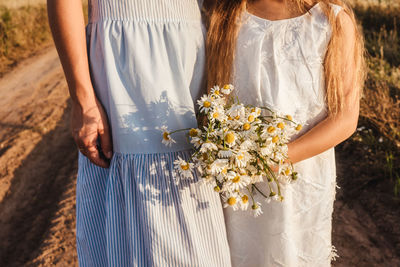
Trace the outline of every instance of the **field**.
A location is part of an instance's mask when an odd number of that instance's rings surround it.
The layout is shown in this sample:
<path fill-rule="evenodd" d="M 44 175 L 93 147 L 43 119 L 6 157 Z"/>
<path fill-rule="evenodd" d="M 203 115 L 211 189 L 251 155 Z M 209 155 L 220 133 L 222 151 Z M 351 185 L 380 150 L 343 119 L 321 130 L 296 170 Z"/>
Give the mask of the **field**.
<path fill-rule="evenodd" d="M 69 104 L 67 88 L 48 28 L 44 2 L 39 0 L 0 0 L 0 242 L 0 266 L 76 266 L 75 237 L 75 183 L 77 163 L 76 158 L 77 152 L 69 133 Z M 364 34 L 367 48 L 368 76 L 361 103 L 361 113 L 357 130 L 351 138 L 337 147 L 338 190 L 333 219 L 333 242 L 340 256 L 332 266 L 400 266 L 400 57 L 400 1 L 353 1 L 352 3 Z"/>

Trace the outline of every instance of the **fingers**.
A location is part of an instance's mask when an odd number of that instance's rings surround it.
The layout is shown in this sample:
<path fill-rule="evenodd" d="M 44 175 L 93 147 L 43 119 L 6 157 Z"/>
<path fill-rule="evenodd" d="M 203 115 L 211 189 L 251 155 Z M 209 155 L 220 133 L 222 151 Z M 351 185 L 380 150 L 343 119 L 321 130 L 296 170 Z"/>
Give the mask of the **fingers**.
<path fill-rule="evenodd" d="M 112 147 L 112 140 L 110 131 L 108 125 L 103 125 L 103 127 L 100 127 L 98 131 L 98 135 L 99 134 L 101 148 L 103 153 L 107 159 L 111 159 L 112 155 L 113 148 Z"/>
<path fill-rule="evenodd" d="M 89 159 L 92 163 L 96 165 L 104 168 L 108 168 L 109 166 L 109 161 L 101 157 L 100 152 L 97 146 L 96 147 L 97 134 L 89 137 L 80 137 L 76 135 L 74 136 L 75 142 L 76 142 L 81 153 Z"/>
<path fill-rule="evenodd" d="M 87 148 L 87 152 L 85 155 L 90 161 L 96 165 L 104 168 L 108 168 L 109 166 L 109 161 L 106 160 L 101 157 L 98 148 L 94 145 L 95 146 L 90 146 Z"/>

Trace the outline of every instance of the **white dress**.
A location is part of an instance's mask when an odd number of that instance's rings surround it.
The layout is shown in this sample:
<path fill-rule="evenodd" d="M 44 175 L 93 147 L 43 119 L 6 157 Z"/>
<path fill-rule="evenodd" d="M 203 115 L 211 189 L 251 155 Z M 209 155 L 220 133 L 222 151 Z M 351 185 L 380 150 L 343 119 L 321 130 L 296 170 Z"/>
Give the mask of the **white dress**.
<path fill-rule="evenodd" d="M 324 100 L 325 92 L 323 69 L 323 62 L 332 28 L 318 3 L 308 13 L 295 18 L 273 21 L 263 19 L 248 13 L 244 14 L 245 20 L 239 33 L 236 53 L 234 82 L 240 101 L 246 104 L 269 106 L 284 113 L 293 115 L 295 120 L 307 123 L 300 134 L 305 132 L 326 117 L 328 111 Z M 262 203 L 263 214 L 255 219 L 250 212 L 236 211 L 224 209 L 233 266 L 269 267 L 274 266 L 301 267 L 329 266 L 333 254 L 331 242 L 332 215 L 336 184 L 334 148 L 294 165 L 295 169 L 300 175 L 297 181 L 282 191 L 285 201 L 268 203 L 258 194 L 255 199 Z M 333 10 L 336 14 L 342 9 L 338 6 L 333 6 Z M 269 192 L 266 186 L 260 186 L 264 192 Z"/>

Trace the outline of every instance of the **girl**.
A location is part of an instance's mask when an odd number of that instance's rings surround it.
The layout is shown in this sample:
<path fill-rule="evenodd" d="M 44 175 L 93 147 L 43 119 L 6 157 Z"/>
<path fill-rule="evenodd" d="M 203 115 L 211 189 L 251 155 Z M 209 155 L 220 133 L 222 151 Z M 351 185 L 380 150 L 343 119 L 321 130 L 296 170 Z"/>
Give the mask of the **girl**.
<path fill-rule="evenodd" d="M 233 83 L 237 89 L 236 93 L 242 103 L 260 106 L 268 106 L 285 114 L 291 114 L 296 121 L 304 122 L 304 128 L 288 145 L 288 155 L 300 177 L 297 181 L 283 189 L 284 202 L 265 203 L 259 194 L 255 200 L 263 204 L 263 214 L 256 219 L 247 213 L 225 209 L 225 216 L 233 266 L 313 266 L 329 266 L 336 250 L 331 245 L 332 214 L 336 183 L 334 146 L 349 137 L 356 128 L 359 111 L 359 99 L 364 77 L 363 48 L 362 38 L 357 29 L 353 13 L 349 7 L 339 0 L 323 0 L 314 2 L 299 0 L 218 0 L 211 8 L 207 40 L 208 88 L 215 84 Z M 269 191 L 265 184 L 260 186 L 268 195 Z"/>
<path fill-rule="evenodd" d="M 166 126 L 175 129 L 197 126 L 193 101 L 201 91 L 204 68 L 204 46 L 203 27 L 200 13 L 201 1 L 193 0 L 89 0 L 89 21 L 85 37 L 81 0 L 48 0 L 49 17 L 54 37 L 69 86 L 72 99 L 72 128 L 74 137 L 80 150 L 77 186 L 77 247 L 80 266 L 144 266 L 230 266 L 230 258 L 221 205 L 218 196 L 206 185 L 199 185 L 197 177 L 177 182 L 172 163 L 180 158 L 189 159 L 191 147 L 184 135 L 177 137 L 175 146 L 167 147 L 161 143 L 161 127 Z M 164 142 L 171 143 L 171 139 L 165 135 Z"/>

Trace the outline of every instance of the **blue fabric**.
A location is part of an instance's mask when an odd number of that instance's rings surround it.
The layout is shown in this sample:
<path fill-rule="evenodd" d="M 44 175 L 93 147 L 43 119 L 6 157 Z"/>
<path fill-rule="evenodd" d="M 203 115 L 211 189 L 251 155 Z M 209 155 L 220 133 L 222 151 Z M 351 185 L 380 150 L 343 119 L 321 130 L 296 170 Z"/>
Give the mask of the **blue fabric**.
<path fill-rule="evenodd" d="M 79 261 L 80 266 L 230 266 L 230 257 L 219 196 L 212 190 L 210 186 L 199 182 L 197 176 L 193 179 L 178 181 L 173 168 L 173 161 L 179 157 L 188 160 L 190 156 L 190 151 L 165 153 L 127 155 L 119 154 L 114 154 L 110 169 L 104 169 L 96 166 L 89 162 L 87 158 L 80 154 L 79 159 L 79 169 L 77 187 L 77 242 Z"/>

